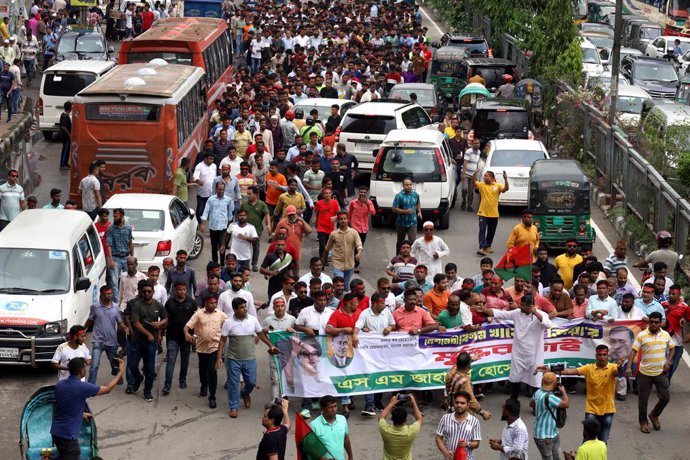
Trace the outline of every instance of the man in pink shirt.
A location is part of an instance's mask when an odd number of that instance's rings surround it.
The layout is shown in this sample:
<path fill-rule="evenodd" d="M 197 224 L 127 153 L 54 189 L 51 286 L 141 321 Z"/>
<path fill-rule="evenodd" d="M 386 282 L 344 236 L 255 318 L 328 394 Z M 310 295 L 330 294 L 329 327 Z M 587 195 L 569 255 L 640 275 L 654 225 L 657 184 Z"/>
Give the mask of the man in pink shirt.
<path fill-rule="evenodd" d="M 396 323 L 396 331 L 406 331 L 411 335 L 416 335 L 429 332 L 436 330 L 440 332 L 445 332 L 445 328 L 434 321 L 429 312 L 423 308 L 417 306 L 417 292 L 413 289 L 407 289 L 404 294 L 404 307 L 396 309 L 392 314 Z"/>
<path fill-rule="evenodd" d="M 369 216 L 377 214 L 371 200 L 367 198 L 368 187 L 360 185 L 358 199 L 350 201 L 348 208 L 348 214 L 350 225 L 353 228 L 358 232 L 363 245 L 365 242 L 369 227 Z M 356 273 L 360 273 L 360 261 L 356 261 L 354 272 Z"/>

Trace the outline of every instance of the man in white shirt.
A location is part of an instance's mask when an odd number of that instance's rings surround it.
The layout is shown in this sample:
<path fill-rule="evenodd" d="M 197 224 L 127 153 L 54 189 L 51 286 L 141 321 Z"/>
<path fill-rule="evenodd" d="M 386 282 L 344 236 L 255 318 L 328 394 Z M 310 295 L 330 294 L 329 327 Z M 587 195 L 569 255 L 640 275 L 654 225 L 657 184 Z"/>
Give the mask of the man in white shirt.
<path fill-rule="evenodd" d="M 312 296 L 314 299 L 314 305 L 303 309 L 297 318 L 295 325 L 295 329 L 299 332 L 303 332 L 309 336 L 313 337 L 326 334 L 326 326 L 330 317 L 334 310 L 326 307 L 328 301 L 326 293 L 322 291 L 318 291 Z"/>
<path fill-rule="evenodd" d="M 247 305 L 247 310 L 250 316 L 257 317 L 257 312 L 255 307 L 253 294 L 250 291 L 243 289 L 243 282 L 242 273 L 236 272 L 232 274 L 230 282 L 230 287 L 219 295 L 217 309 L 221 311 L 230 317 L 233 313 L 232 308 L 232 303 L 235 298 L 239 298 L 244 299 Z"/>
<path fill-rule="evenodd" d="M 310 259 L 310 271 L 300 277 L 298 281 L 304 282 L 309 286 L 312 279 L 315 278 L 319 278 L 323 284 L 328 283 L 332 283 L 332 279 L 330 276 L 323 272 L 323 264 L 321 260 L 318 256 L 315 256 Z M 308 289 L 307 294 L 310 295 L 309 288 Z"/>
<path fill-rule="evenodd" d="M 148 280 L 153 284 L 154 290 L 153 299 L 159 302 L 163 305 L 165 305 L 168 298 L 168 294 L 163 284 L 159 283 L 160 272 L 160 268 L 157 266 L 150 266 L 147 272 Z"/>
<path fill-rule="evenodd" d="M 81 194 L 82 202 L 82 210 L 86 212 L 91 219 L 95 219 L 99 210 L 102 206 L 100 190 L 100 183 L 96 175 L 100 167 L 101 166 L 94 161 L 89 167 L 89 174 L 80 181 L 78 189 Z"/>
<path fill-rule="evenodd" d="M 213 193 L 213 182 L 217 174 L 217 168 L 214 162 L 213 150 L 209 151 L 207 150 L 205 154 L 204 161 L 198 164 L 194 169 L 193 178 L 194 182 L 198 185 L 197 190 L 197 201 L 196 216 L 199 223 L 201 223 L 201 218 L 208 200 Z"/>
<path fill-rule="evenodd" d="M 618 308 L 618 315 L 617 319 L 626 320 L 642 320 L 645 315 L 639 308 L 635 308 L 634 304 L 635 298 L 634 294 L 629 293 L 625 293 L 622 298 L 621 304 Z"/>
<path fill-rule="evenodd" d="M 56 350 L 51 361 L 52 367 L 58 371 L 58 380 L 68 379 L 69 375 L 68 365 L 70 360 L 74 358 L 80 357 L 85 359 L 87 365 L 91 365 L 91 355 L 88 348 L 85 344 L 86 335 L 86 331 L 84 327 L 80 325 L 72 325 L 67 336 L 68 341 L 59 345 Z M 81 381 L 85 381 L 84 377 Z"/>
<path fill-rule="evenodd" d="M 289 276 L 282 281 L 282 289 L 278 291 L 272 295 L 269 301 L 267 310 L 267 314 L 270 315 L 274 314 L 273 305 L 276 299 L 281 298 L 285 301 L 285 304 L 289 306 L 291 299 L 298 298 L 294 290 L 294 278 Z"/>
<path fill-rule="evenodd" d="M 240 210 L 237 215 L 238 223 L 232 223 L 228 226 L 224 241 L 220 249 L 221 253 L 225 252 L 225 248 L 231 239 L 230 252 L 236 255 L 237 261 L 237 269 L 239 272 L 243 268 L 249 268 L 252 257 L 252 244 L 259 241 L 259 237 L 255 227 L 251 224 L 247 222 L 247 210 Z"/>
<path fill-rule="evenodd" d="M 414 241 L 411 248 L 411 255 L 417 259 L 418 265 L 425 265 L 428 270 L 428 277 L 430 278 L 439 273 L 443 273 L 442 258 L 448 255 L 450 251 L 444 240 L 439 237 L 434 235 L 434 225 L 432 221 L 428 221 L 423 224 L 424 236 Z"/>
<path fill-rule="evenodd" d="M 475 138 L 472 143 L 472 148 L 466 150 L 463 158 L 462 173 L 462 182 L 461 186 L 462 194 L 462 200 L 461 209 L 471 212 L 473 211 L 474 194 L 474 187 L 472 184 L 473 179 L 472 178 L 477 171 L 481 153 L 480 148 L 481 143 L 479 139 Z"/>

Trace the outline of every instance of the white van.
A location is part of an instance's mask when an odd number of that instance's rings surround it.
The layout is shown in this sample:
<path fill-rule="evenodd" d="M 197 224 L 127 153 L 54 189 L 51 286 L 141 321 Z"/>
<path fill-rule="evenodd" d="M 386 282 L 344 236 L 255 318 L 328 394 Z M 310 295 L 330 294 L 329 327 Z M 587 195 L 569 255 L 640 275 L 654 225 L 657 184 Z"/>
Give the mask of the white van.
<path fill-rule="evenodd" d="M 450 210 L 456 199 L 456 168 L 452 162 L 453 158 L 449 144 L 444 135 L 433 126 L 419 129 L 399 129 L 391 130 L 383 141 L 376 157 L 371 177 L 370 188 L 370 197 L 376 209 L 376 214 L 372 219 L 372 226 L 382 226 L 386 218 L 393 216 L 392 206 L 395 195 L 402 190 L 402 181 L 408 177 L 412 178 L 416 192 L 420 195 L 423 220 L 438 220 L 439 229 L 448 229 L 450 220 Z"/>
<path fill-rule="evenodd" d="M 47 140 L 52 139 L 53 133 L 59 131 L 59 125 L 60 117 L 64 109 L 64 102 L 71 100 L 80 91 L 95 81 L 99 79 L 117 64 L 112 61 L 80 60 L 66 60 L 52 66 L 43 72 L 38 101 L 39 128 Z"/>
<path fill-rule="evenodd" d="M 76 324 L 86 324 L 91 305 L 98 300 L 100 287 L 106 283 L 106 261 L 101 241 L 92 222 L 86 213 L 73 210 L 36 209 L 23 211 L 0 233 L 0 326 L 0 364 L 33 365 L 50 362 L 57 346 L 65 341 L 65 336 L 69 328 Z"/>

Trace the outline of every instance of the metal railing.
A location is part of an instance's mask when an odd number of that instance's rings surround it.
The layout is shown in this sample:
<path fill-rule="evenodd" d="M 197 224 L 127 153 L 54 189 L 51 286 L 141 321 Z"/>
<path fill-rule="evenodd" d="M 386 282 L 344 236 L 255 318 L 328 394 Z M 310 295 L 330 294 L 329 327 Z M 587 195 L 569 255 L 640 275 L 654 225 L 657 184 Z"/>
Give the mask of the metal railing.
<path fill-rule="evenodd" d="M 578 119 L 582 130 L 580 134 L 583 141 L 583 153 L 594 162 L 597 183 L 603 186 L 604 193 L 611 196 L 612 205 L 618 200 L 626 211 L 637 216 L 646 227 L 655 234 L 662 230 L 672 231 L 674 238 L 675 250 L 680 254 L 688 254 L 688 239 L 690 228 L 690 203 L 681 197 L 653 166 L 628 142 L 624 133 L 617 128 L 609 126 L 605 119 L 605 115 L 594 106 L 586 103 L 576 107 L 568 107 L 582 117 Z M 574 121 L 572 116 L 566 117 L 556 116 L 554 121 L 561 127 Z M 559 86 L 559 92 L 573 92 L 572 88 L 562 82 Z M 554 148 L 555 136 L 549 136 L 546 143 L 549 148 Z"/>

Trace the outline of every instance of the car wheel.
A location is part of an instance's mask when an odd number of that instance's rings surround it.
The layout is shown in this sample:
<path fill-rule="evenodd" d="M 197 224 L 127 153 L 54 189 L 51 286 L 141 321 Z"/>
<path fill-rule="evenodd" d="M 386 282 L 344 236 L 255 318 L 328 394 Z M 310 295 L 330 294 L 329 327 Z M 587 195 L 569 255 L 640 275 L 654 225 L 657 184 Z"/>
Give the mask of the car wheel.
<path fill-rule="evenodd" d="M 197 232 L 194 239 L 193 246 L 192 250 L 188 256 L 188 259 L 193 260 L 198 258 L 202 252 L 204 247 L 204 239 L 203 235 L 199 232 Z"/>
<path fill-rule="evenodd" d="M 42 131 L 43 136 L 46 141 L 52 141 L 53 139 L 53 132 L 51 131 Z"/>
<path fill-rule="evenodd" d="M 450 224 L 450 210 L 443 215 L 439 218 L 439 229 L 444 230 L 448 229 Z"/>

